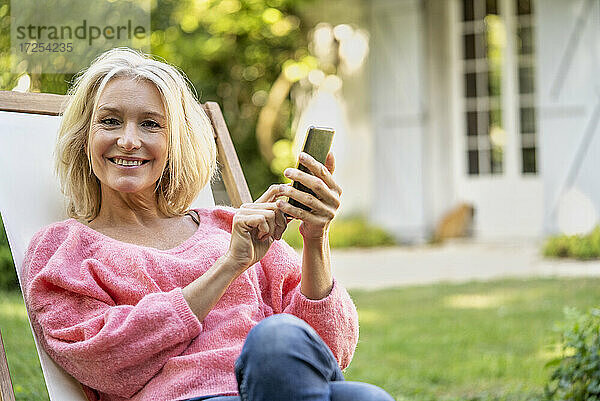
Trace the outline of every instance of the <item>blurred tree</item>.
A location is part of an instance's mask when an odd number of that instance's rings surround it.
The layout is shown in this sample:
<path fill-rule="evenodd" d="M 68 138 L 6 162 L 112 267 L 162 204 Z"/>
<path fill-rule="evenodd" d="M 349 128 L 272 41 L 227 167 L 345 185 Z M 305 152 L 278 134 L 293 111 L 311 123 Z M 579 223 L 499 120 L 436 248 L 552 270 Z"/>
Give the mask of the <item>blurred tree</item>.
<path fill-rule="evenodd" d="M 287 65 L 311 63 L 308 48 L 308 28 L 303 25 L 298 13 L 300 5 L 313 0 L 152 0 L 151 31 L 152 53 L 177 66 L 184 71 L 198 92 L 201 101 L 216 101 L 221 105 L 253 197 L 257 197 L 273 182 L 282 178 L 271 170 L 268 160 L 261 156 L 256 136 L 256 125 L 260 109 L 266 105 L 273 85 Z M 10 0 L 0 0 L 0 90 L 12 90 L 16 85 L 20 74 L 11 73 L 10 62 Z M 274 143 L 279 139 L 292 139 L 292 108 L 289 95 L 285 95 L 277 108 L 267 143 Z M 38 74 L 31 76 L 30 91 L 65 94 L 73 74 Z M 269 157 L 269 145 L 262 154 Z"/>
<path fill-rule="evenodd" d="M 279 179 L 270 169 L 268 160 L 261 156 L 256 136 L 257 118 L 286 62 L 299 62 L 308 56 L 308 32 L 297 15 L 297 7 L 308 0 L 185 0 L 181 1 L 163 0 L 157 2 L 152 15 L 152 46 L 153 52 L 178 66 L 186 72 L 198 91 L 202 101 L 215 100 L 221 105 L 253 197 L 258 197 L 270 184 Z M 287 95 L 277 114 L 272 142 L 282 138 L 291 138 L 292 107 Z"/>

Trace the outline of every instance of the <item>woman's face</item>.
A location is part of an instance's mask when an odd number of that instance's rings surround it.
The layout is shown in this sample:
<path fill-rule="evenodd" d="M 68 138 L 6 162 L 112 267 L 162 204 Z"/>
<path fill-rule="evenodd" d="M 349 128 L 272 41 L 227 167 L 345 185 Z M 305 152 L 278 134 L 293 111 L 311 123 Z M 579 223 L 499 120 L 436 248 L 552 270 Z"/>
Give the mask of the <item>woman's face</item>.
<path fill-rule="evenodd" d="M 168 138 L 164 105 L 159 91 L 152 82 L 145 80 L 134 80 L 130 78 L 115 78 L 107 83 L 99 99 L 94 120 L 91 124 L 90 133 L 90 146 L 92 170 L 100 181 L 103 195 L 107 189 L 123 193 L 151 195 L 154 191 L 156 183 L 161 176 L 167 162 L 167 146 Z"/>

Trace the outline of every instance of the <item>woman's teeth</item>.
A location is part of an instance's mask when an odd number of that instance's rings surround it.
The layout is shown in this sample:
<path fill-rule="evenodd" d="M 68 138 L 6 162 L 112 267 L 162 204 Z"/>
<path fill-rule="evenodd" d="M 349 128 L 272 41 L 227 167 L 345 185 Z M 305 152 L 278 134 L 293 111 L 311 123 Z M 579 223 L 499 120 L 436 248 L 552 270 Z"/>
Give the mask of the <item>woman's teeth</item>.
<path fill-rule="evenodd" d="M 115 158 L 111 160 L 116 164 L 126 166 L 138 166 L 142 164 L 144 162 L 141 160 L 127 160 Z"/>

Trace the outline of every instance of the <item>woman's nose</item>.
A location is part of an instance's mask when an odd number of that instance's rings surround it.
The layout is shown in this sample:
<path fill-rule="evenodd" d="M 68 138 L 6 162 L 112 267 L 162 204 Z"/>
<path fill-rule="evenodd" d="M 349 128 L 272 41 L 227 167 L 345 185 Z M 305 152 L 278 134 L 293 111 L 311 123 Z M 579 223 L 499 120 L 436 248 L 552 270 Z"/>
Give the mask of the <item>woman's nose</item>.
<path fill-rule="evenodd" d="M 118 146 L 127 151 L 140 148 L 141 143 L 137 127 L 137 125 L 133 123 L 126 123 L 123 128 L 117 140 L 117 146 Z"/>

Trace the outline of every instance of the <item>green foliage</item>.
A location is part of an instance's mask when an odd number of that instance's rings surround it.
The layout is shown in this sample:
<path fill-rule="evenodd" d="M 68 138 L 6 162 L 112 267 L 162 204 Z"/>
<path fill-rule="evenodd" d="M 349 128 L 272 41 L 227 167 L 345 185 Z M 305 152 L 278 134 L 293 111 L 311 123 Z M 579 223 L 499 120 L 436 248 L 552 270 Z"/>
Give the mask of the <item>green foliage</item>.
<path fill-rule="evenodd" d="M 0 290 L 5 290 L 18 289 L 18 282 L 12 256 L 9 248 L 8 241 L 2 220 L 0 215 Z"/>
<path fill-rule="evenodd" d="M 2 245 L 0 248 L 0 289 L 7 290 L 18 289 L 18 282 L 11 253 L 8 246 Z"/>
<path fill-rule="evenodd" d="M 544 246 L 543 251 L 544 256 L 551 257 L 568 257 L 583 260 L 595 259 L 600 258 L 600 226 L 598 226 L 589 235 L 575 235 L 571 236 L 565 235 L 561 235 L 552 237 L 547 240 Z"/>
<path fill-rule="evenodd" d="M 0 216 L 0 247 L 3 246 L 8 246 L 8 239 L 4 227 L 1 215 Z"/>
<path fill-rule="evenodd" d="M 280 182 L 292 182 L 288 178 L 283 175 L 283 172 L 286 168 L 295 166 L 296 159 L 293 153 L 293 141 L 289 139 L 281 139 L 274 143 L 272 149 L 274 157 L 270 165 L 271 171 L 278 176 Z"/>
<path fill-rule="evenodd" d="M 551 376 L 550 381 L 546 388 L 546 396 L 548 400 L 575 401 L 600 401 L 600 309 L 592 309 L 587 313 L 582 313 L 574 308 L 566 308 L 565 313 L 568 321 L 561 326 L 562 336 L 562 356 L 548 363 L 548 366 L 557 366 Z"/>
<path fill-rule="evenodd" d="M 382 228 L 367 223 L 365 219 L 356 217 L 349 219 L 334 219 L 331 225 L 329 235 L 329 241 L 331 248 L 338 248 L 359 247 L 364 248 L 382 246 L 390 246 L 395 244 L 394 238 Z M 298 220 L 293 220 L 288 225 L 283 237 L 286 242 L 296 249 L 301 249 L 303 244 L 303 240 L 298 230 L 300 223 Z"/>
<path fill-rule="evenodd" d="M 15 73 L 12 71 L 10 41 L 10 0 L 0 0 L 0 82 L 0 90 L 12 90 L 16 85 L 21 73 Z M 72 78 L 74 74 L 33 74 L 31 77 L 31 83 L 30 87 L 31 91 L 61 94 L 65 94 L 68 88 L 69 82 Z"/>
<path fill-rule="evenodd" d="M 8 54 L 10 50 L 10 27 L 9 4 L 9 0 L 0 0 L 0 32 L 3 32 L 0 35 L 0 89 L 5 90 L 10 90 L 16 85 L 18 77 L 16 74 L 11 73 L 11 61 Z"/>
<path fill-rule="evenodd" d="M 313 0 L 208 0 L 204 1 L 186 0 L 158 0 L 152 2 L 151 21 L 151 37 L 152 53 L 181 68 L 195 87 L 202 102 L 217 101 L 221 106 L 253 198 L 257 198 L 271 184 L 279 180 L 279 176 L 260 155 L 255 134 L 256 121 L 273 83 L 286 66 L 304 62 L 308 55 L 308 27 L 304 26 L 299 16 L 299 7 Z M 10 62 L 10 5 L 8 0 L 0 0 L 0 90 L 11 90 L 16 84 L 19 74 L 11 73 Z M 33 74 L 31 89 L 37 91 L 62 94 L 66 93 L 73 74 Z M 282 106 L 274 131 L 274 140 L 294 138 L 291 131 L 292 108 L 289 96 Z"/>

